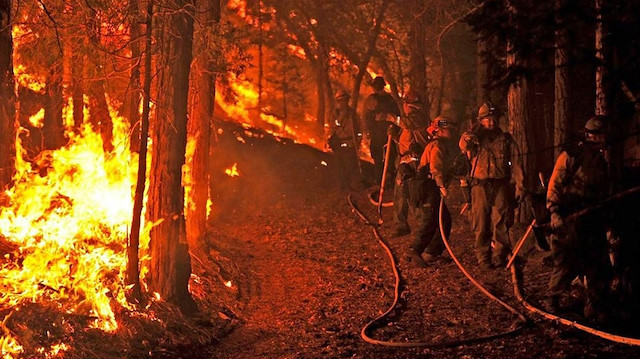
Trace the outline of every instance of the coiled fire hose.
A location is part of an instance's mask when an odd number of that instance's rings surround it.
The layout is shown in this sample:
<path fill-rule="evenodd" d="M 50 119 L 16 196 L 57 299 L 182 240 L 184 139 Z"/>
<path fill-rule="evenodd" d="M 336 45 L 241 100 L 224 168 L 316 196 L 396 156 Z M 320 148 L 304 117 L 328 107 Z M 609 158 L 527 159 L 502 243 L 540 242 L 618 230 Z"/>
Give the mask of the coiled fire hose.
<path fill-rule="evenodd" d="M 491 299 L 496 301 L 511 312 L 516 315 L 519 319 L 514 328 L 508 331 L 491 335 L 466 339 L 440 342 L 428 342 L 424 341 L 414 342 L 399 342 L 378 340 L 369 336 L 370 331 L 374 325 L 387 316 L 396 306 L 398 302 L 400 294 L 400 278 L 395 259 L 390 249 L 381 236 L 376 225 L 367 218 L 354 203 L 351 194 L 349 194 L 348 200 L 354 212 L 368 225 L 372 227 L 374 235 L 387 254 L 390 260 L 395 279 L 394 292 L 394 299 L 391 305 L 386 311 L 369 322 L 361 329 L 361 336 L 363 340 L 369 343 L 383 346 L 396 347 L 450 347 L 457 346 L 495 339 L 512 334 L 522 329 L 528 321 L 526 317 L 515 309 L 492 294 L 472 277 L 468 273 L 462 266 L 457 258 L 454 254 L 442 230 L 441 233 L 443 241 L 450 255 L 461 270 L 471 281 L 478 288 Z M 442 200 L 440 204 L 439 215 L 440 228 L 442 228 L 442 207 L 444 202 Z"/>

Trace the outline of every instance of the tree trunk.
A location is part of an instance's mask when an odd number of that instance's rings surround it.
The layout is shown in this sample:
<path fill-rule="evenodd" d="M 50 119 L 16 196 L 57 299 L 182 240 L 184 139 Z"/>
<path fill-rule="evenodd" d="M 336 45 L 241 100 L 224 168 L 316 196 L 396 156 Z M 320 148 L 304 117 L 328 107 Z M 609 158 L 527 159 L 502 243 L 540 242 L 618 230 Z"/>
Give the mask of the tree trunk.
<path fill-rule="evenodd" d="M 103 142 L 103 149 L 106 154 L 113 150 L 112 135 L 113 126 L 110 115 L 108 106 L 105 95 L 105 83 L 104 79 L 101 79 L 92 81 L 89 87 L 89 117 L 92 125 L 95 131 L 99 131 Z"/>
<path fill-rule="evenodd" d="M 262 103 L 263 81 L 263 26 L 262 19 L 263 21 L 262 4 L 262 0 L 257 0 L 257 15 L 259 31 L 258 46 L 258 107 L 259 113 L 262 113 Z M 219 7 L 219 4 L 216 5 Z"/>
<path fill-rule="evenodd" d="M 489 99 L 485 86 L 487 82 L 487 73 L 488 67 L 485 59 L 483 54 L 485 53 L 486 49 L 486 41 L 482 37 L 478 36 L 477 40 L 476 71 L 477 74 L 476 79 L 476 95 L 477 107 Z"/>
<path fill-rule="evenodd" d="M 555 87 L 554 100 L 554 120 L 553 133 L 554 159 L 558 156 L 562 150 L 561 145 L 565 143 L 569 132 L 570 104 L 569 96 L 570 92 L 569 86 L 570 86 L 568 59 L 568 34 L 565 25 L 559 15 L 560 11 L 564 4 L 564 0 L 556 0 L 555 4 L 556 12 L 556 22 L 555 41 L 556 45 L 555 52 L 555 76 L 554 83 Z"/>
<path fill-rule="evenodd" d="M 134 199 L 133 213 L 131 231 L 129 241 L 127 248 L 127 256 L 126 283 L 131 286 L 130 299 L 140 300 L 141 295 L 141 291 L 139 279 L 139 241 L 141 221 L 141 215 L 145 189 L 147 154 L 147 142 L 149 131 L 149 122 L 151 89 L 152 37 L 153 1 L 148 1 L 147 6 L 147 12 L 145 42 L 145 72 L 143 110 L 140 127 L 140 136 L 138 152 L 138 170 L 136 188 Z"/>
<path fill-rule="evenodd" d="M 352 106 L 356 109 L 359 99 L 361 84 L 372 56 L 376 48 L 376 43 L 380 33 L 381 25 L 384 19 L 386 10 L 388 6 L 388 0 L 383 0 L 380 7 L 378 15 L 375 20 L 374 27 L 370 32 L 366 52 L 363 58 L 358 64 L 358 71 L 355 78 L 353 90 L 351 94 L 352 100 Z"/>
<path fill-rule="evenodd" d="M 45 111 L 42 130 L 43 134 L 43 149 L 48 150 L 57 150 L 65 144 L 64 129 L 62 119 L 63 98 L 62 93 L 62 76 L 59 64 L 52 66 L 46 83 L 45 106 L 44 104 Z"/>
<path fill-rule="evenodd" d="M 84 121 L 84 93 L 83 76 L 85 64 L 82 60 L 82 56 L 77 54 L 72 54 L 72 67 L 71 71 L 72 75 L 71 82 L 72 89 L 71 94 L 73 101 L 73 118 L 74 122 L 73 125 L 76 130 L 79 129 Z"/>
<path fill-rule="evenodd" d="M 420 94 L 425 104 L 425 111 L 428 115 L 430 111 L 430 99 L 428 98 L 427 75 L 426 50 L 425 42 L 426 36 L 426 25 L 424 19 L 424 1 L 420 0 L 411 2 L 410 8 L 411 8 L 410 16 L 414 16 L 411 22 L 408 37 L 409 59 L 409 67 L 408 76 L 410 88 Z M 420 14 L 418 17 L 413 14 Z"/>
<path fill-rule="evenodd" d="M 323 73 L 323 67 L 319 61 L 317 61 L 315 71 L 316 69 L 316 78 L 317 100 L 317 122 L 324 130 L 326 107 L 325 93 L 326 95 L 325 86 L 325 78 Z"/>
<path fill-rule="evenodd" d="M 11 0 L 0 0 L 0 191 L 9 186 L 12 178 L 15 166 L 15 139 L 17 128 L 15 112 L 15 99 L 14 76 L 12 62 L 13 42 L 12 44 L 11 21 Z"/>
<path fill-rule="evenodd" d="M 605 31 L 603 17 L 603 10 L 604 0 L 595 0 L 596 23 L 595 34 L 595 45 L 596 67 L 596 89 L 595 112 L 596 115 L 609 115 L 609 107 L 606 88 L 607 84 L 607 60 L 605 55 L 604 36 Z"/>
<path fill-rule="evenodd" d="M 509 85 L 507 97 L 508 117 L 508 130 L 513 136 L 514 140 L 520 149 L 522 157 L 522 166 L 525 173 L 525 188 L 533 188 L 531 185 L 535 176 L 529 175 L 536 172 L 529 167 L 533 161 L 529 161 L 527 155 L 530 151 L 527 137 L 528 113 L 527 114 L 528 105 L 527 80 L 523 77 L 521 77 Z M 523 66 L 525 60 L 520 57 L 515 51 L 513 41 L 509 40 L 507 43 L 507 69 L 511 70 Z M 530 213 L 525 213 L 527 209 L 525 205 L 520 207 L 525 211 L 519 211 L 519 218 L 515 219 L 521 222 L 526 222 L 530 216 Z M 511 13 L 513 23 L 517 9 L 512 5 L 508 5 L 508 8 Z"/>
<path fill-rule="evenodd" d="M 150 232 L 150 290 L 158 293 L 165 300 L 188 307 L 193 301 L 188 291 L 188 286 L 191 270 L 186 234 L 184 212 L 184 194 L 182 184 L 182 168 L 185 162 L 185 156 L 187 133 L 187 112 L 189 71 L 192 58 L 192 45 L 194 6 L 192 0 L 179 0 L 174 2 L 163 3 L 165 16 L 157 20 L 161 26 L 157 32 L 158 43 L 160 47 L 160 57 L 158 61 L 158 100 L 156 118 L 152 135 L 153 144 L 147 218 L 149 223 L 158 223 Z"/>
<path fill-rule="evenodd" d="M 195 44 L 194 59 L 192 75 L 194 92 L 192 96 L 194 104 L 193 109 L 193 114 L 189 119 L 187 126 L 188 137 L 193 143 L 193 151 L 191 156 L 187 158 L 187 163 L 191 173 L 190 193 L 187 198 L 186 229 L 188 243 L 192 253 L 200 253 L 205 243 L 207 215 L 207 202 L 209 198 L 209 165 L 210 161 L 209 152 L 215 94 L 215 65 L 211 55 L 211 51 L 206 51 L 206 47 L 212 42 L 208 41 L 215 31 L 220 20 L 220 0 L 198 4 L 198 13 L 205 15 L 204 21 L 196 33 L 201 34 L 194 39 Z"/>
<path fill-rule="evenodd" d="M 141 82 L 141 72 L 140 67 L 142 59 L 141 55 L 140 44 L 141 38 L 143 34 L 140 22 L 140 17 L 139 0 L 129 0 L 129 8 L 130 14 L 129 19 L 131 31 L 131 41 L 130 45 L 131 55 L 131 68 L 128 92 L 125 95 L 125 108 L 124 113 L 129 122 L 131 129 L 130 149 L 137 152 L 140 147 L 141 126 L 140 121 L 139 107 L 141 98 L 140 84 Z"/>

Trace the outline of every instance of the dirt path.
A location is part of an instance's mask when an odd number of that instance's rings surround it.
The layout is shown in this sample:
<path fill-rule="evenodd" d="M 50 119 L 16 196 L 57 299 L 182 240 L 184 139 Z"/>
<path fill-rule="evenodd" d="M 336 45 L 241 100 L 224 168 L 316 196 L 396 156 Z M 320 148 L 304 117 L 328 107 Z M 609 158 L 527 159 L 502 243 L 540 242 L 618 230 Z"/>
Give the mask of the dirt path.
<path fill-rule="evenodd" d="M 366 323 L 386 310 L 392 302 L 394 280 L 388 258 L 368 227 L 352 212 L 347 202 L 347 193 L 338 191 L 332 176 L 332 159 L 324 153 L 290 143 L 275 143 L 253 136 L 242 142 L 229 135 L 219 165 L 226 167 L 238 162 L 239 178 L 220 178 L 211 233 L 211 245 L 234 260 L 239 272 L 231 279 L 239 301 L 233 309 L 236 329 L 216 345 L 202 349 L 202 357 L 218 358 L 527 358 L 640 357 L 640 350 L 610 343 L 576 331 L 538 320 L 518 335 L 472 345 L 450 348 L 388 348 L 367 343 L 360 338 L 360 331 Z M 513 326 L 515 317 L 479 293 L 451 262 L 442 262 L 426 269 L 413 267 L 405 258 L 404 253 L 412 237 L 388 238 L 392 228 L 391 208 L 384 208 L 385 222 L 380 230 L 397 260 L 402 279 L 402 299 L 387 324 L 372 333 L 376 338 L 397 341 L 426 341 L 438 343 L 502 332 Z M 473 263 L 471 232 L 463 217 L 454 214 L 454 226 L 451 241 L 455 251 L 469 268 L 489 289 L 516 307 L 507 271 L 480 272 Z M 355 201 L 372 216 L 376 213 L 361 190 L 353 193 Z M 544 273 L 528 278 L 530 289 L 544 288 L 545 280 Z M 542 266 L 541 256 L 534 253 L 528 265 Z M 451 198 L 452 212 L 460 210 L 456 200 Z"/>

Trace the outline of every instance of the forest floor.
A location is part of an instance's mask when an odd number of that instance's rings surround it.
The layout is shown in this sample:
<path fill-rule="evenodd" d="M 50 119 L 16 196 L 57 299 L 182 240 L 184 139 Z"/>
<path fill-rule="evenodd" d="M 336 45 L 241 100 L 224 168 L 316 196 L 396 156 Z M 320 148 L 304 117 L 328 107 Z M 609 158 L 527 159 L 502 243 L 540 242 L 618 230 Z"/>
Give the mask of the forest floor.
<path fill-rule="evenodd" d="M 401 280 L 399 305 L 367 334 L 374 339 L 403 343 L 421 342 L 434 345 L 415 347 L 391 347 L 368 343 L 360 337 L 362 328 L 389 308 L 394 298 L 394 276 L 389 256 L 373 234 L 372 227 L 356 216 L 349 204 L 348 197 L 371 219 L 377 220 L 376 208 L 369 200 L 365 186 L 358 186 L 351 191 L 339 191 L 332 155 L 308 147 L 229 125 L 220 133 L 215 163 L 221 172 L 236 163 L 240 175 L 236 178 L 223 175 L 216 179 L 208 253 L 217 264 L 215 270 L 204 268 L 201 273 L 213 273 L 230 287 L 220 289 L 218 319 L 224 322 L 224 332 L 214 343 L 189 349 L 189 357 L 218 358 L 627 358 L 640 358 L 640 348 L 608 341 L 539 317 L 525 309 L 514 296 L 510 272 L 504 269 L 482 270 L 475 263 L 472 234 L 467 218 L 460 214 L 460 190 L 453 188 L 447 202 L 454 218 L 450 241 L 453 251 L 470 274 L 497 296 L 527 316 L 530 323 L 517 333 L 497 339 L 458 346 L 447 346 L 450 342 L 506 332 L 518 325 L 518 317 L 484 295 L 468 280 L 452 260 L 441 260 L 423 269 L 408 261 L 406 253 L 413 236 L 392 238 L 393 223 L 391 206 L 383 208 L 383 223 L 379 228 L 382 239 L 389 247 L 396 262 Z M 532 304 L 537 305 L 543 296 L 549 273 L 548 254 L 536 249 L 531 238 L 523 251 L 528 259 L 524 268 L 524 289 Z M 513 235 L 520 239 L 527 225 L 515 225 Z M 566 314 L 571 320 L 583 320 L 579 309 Z"/>
<path fill-rule="evenodd" d="M 524 308 L 515 297 L 510 272 L 504 269 L 482 270 L 477 267 L 473 250 L 473 237 L 466 215 L 460 215 L 462 193 L 454 185 L 446 201 L 454 218 L 450 242 L 453 253 L 476 281 L 528 318 L 524 327 L 517 316 L 480 292 L 448 255 L 423 269 L 406 259 L 412 235 L 392 239 L 393 222 L 392 207 L 382 208 L 383 223 L 378 226 L 376 206 L 369 200 L 370 187 L 361 183 L 348 192 L 339 190 L 333 155 L 231 123 L 220 123 L 213 164 L 217 177 L 212 179 L 212 211 L 206 246 L 190 249 L 192 269 L 190 290 L 199 310 L 181 312 L 174 304 L 151 299 L 132 308 L 115 308 L 118 330 L 108 333 L 91 325 L 96 318 L 66 308 L 53 299 L 0 309 L 0 332 L 16 337 L 24 351 L 16 357 L 35 358 L 67 357 L 72 358 L 255 358 L 278 359 L 353 358 L 640 358 L 640 347 L 616 343 L 540 317 Z M 537 249 L 531 237 L 521 252 L 527 259 L 523 269 L 523 287 L 527 298 L 535 307 L 544 297 L 550 269 L 548 253 Z M 381 241 L 388 246 L 399 273 L 399 304 L 366 332 L 368 341 L 361 336 L 364 327 L 391 307 L 395 297 L 395 278 L 392 263 Z M 598 329 L 640 338 L 638 323 L 615 323 Z M 5 260 L 18 262 L 16 246 L 0 237 L 0 252 Z M 565 318 L 584 323 L 580 304 L 566 310 Z M 349 198 L 377 228 L 381 242 L 374 234 L 373 227 L 356 215 L 349 202 Z M 10 358 L 11 341 L 0 342 L 3 357 Z M 516 224 L 511 234 L 520 239 L 527 225 Z M 517 332 L 489 340 L 472 340 L 504 333 L 520 328 Z M 233 177 L 224 173 L 235 164 L 240 175 Z M 363 161 L 364 174 L 370 173 L 372 165 Z M 463 340 L 473 342 L 462 345 L 453 343 Z"/>

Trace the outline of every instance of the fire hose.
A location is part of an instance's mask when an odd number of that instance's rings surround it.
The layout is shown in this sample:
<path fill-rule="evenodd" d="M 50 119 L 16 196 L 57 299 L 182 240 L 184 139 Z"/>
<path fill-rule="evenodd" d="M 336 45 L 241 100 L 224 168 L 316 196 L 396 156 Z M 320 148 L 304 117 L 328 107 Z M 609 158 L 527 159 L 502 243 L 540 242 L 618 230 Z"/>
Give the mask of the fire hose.
<path fill-rule="evenodd" d="M 514 293 L 516 297 L 527 310 L 541 316 L 546 319 L 552 320 L 610 341 L 636 346 L 640 346 L 640 339 L 621 336 L 593 328 L 561 317 L 545 311 L 528 303 L 522 294 L 522 285 L 519 281 L 515 266 L 511 265 L 522 245 L 530 233 L 532 228 L 537 225 L 534 219 L 515 249 L 507 267 L 511 269 L 511 273 Z M 626 195 L 634 193 L 640 190 L 640 187 L 635 187 L 619 193 L 602 201 L 600 205 L 590 207 L 567 216 L 568 219 L 574 219 L 592 211 L 603 207 L 606 203 L 620 198 Z M 540 225 L 540 227 L 548 227 L 548 224 Z"/>
<path fill-rule="evenodd" d="M 394 300 L 387 310 L 383 313 L 367 323 L 361 330 L 361 336 L 363 340 L 369 343 L 383 346 L 394 347 L 450 347 L 463 345 L 500 338 L 514 333 L 522 329 L 528 322 L 527 318 L 522 314 L 512 307 L 492 294 L 472 277 L 468 273 L 462 266 L 450 247 L 445 235 L 442 230 L 442 213 L 443 199 L 440 204 L 439 217 L 442 238 L 449 253 L 454 260 L 456 264 L 471 281 L 477 287 L 486 295 L 491 299 L 496 301 L 518 317 L 519 321 L 508 331 L 491 335 L 465 339 L 439 342 L 429 342 L 425 341 L 411 342 L 399 342 L 378 340 L 371 337 L 369 334 L 374 325 L 384 318 L 396 308 L 400 295 L 400 276 L 394 256 L 390 249 L 381 236 L 377 225 L 370 221 L 354 203 L 350 193 L 348 200 L 354 212 L 368 225 L 372 227 L 374 235 L 389 257 L 395 280 L 394 289 Z"/>
<path fill-rule="evenodd" d="M 492 294 L 471 276 L 462 265 L 455 255 L 443 230 L 442 215 L 442 209 L 444 205 L 444 198 L 441 198 L 439 209 L 439 226 L 443 242 L 448 252 L 458 267 L 463 273 L 480 291 L 491 299 L 496 301 L 518 317 L 520 321 L 513 329 L 506 332 L 488 336 L 437 343 L 429 342 L 397 342 L 376 340 L 369 336 L 370 329 L 378 322 L 389 314 L 394 309 L 398 302 L 399 294 L 400 277 L 397 267 L 396 262 L 390 249 L 381 236 L 376 225 L 369 220 L 357 207 L 349 194 L 348 200 L 355 213 L 368 225 L 372 226 L 375 237 L 388 254 L 394 274 L 395 280 L 393 303 L 386 311 L 366 324 L 361 331 L 361 337 L 367 342 L 378 345 L 396 347 L 446 347 L 457 346 L 494 339 L 512 334 L 522 329 L 528 323 L 528 319 L 514 308 Z M 519 280 L 518 270 L 522 270 L 514 266 L 509 266 L 515 295 L 518 300 L 529 312 L 534 313 L 544 318 L 588 333 L 610 341 L 629 345 L 640 346 L 640 339 L 627 337 L 599 330 L 577 322 L 544 311 L 528 303 L 524 297 L 521 290 L 522 285 Z M 521 244 L 530 233 L 530 229 L 535 223 L 534 221 L 520 241 Z"/>

